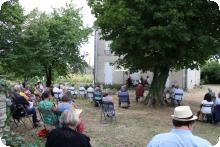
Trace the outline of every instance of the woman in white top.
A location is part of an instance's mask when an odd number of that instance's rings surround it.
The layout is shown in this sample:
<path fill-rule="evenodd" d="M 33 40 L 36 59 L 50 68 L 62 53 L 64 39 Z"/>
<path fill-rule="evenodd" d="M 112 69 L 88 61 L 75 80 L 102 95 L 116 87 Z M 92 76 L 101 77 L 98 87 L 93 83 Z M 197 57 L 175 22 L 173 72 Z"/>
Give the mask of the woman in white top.
<path fill-rule="evenodd" d="M 201 108 L 197 115 L 198 116 L 198 120 L 201 113 L 203 117 L 205 114 L 212 114 L 212 110 L 214 103 L 212 100 L 211 95 L 207 93 L 207 95 L 206 93 L 204 99 L 201 103 L 200 109 Z"/>

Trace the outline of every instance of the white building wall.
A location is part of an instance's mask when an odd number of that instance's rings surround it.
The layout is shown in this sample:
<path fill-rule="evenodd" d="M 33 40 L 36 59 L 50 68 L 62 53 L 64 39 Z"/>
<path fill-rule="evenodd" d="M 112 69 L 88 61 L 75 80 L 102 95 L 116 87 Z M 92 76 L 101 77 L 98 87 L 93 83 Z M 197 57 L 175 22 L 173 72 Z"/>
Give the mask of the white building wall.
<path fill-rule="evenodd" d="M 97 31 L 96 30 L 95 37 L 95 44 L 94 65 L 95 73 L 94 71 L 95 77 L 95 82 L 106 84 L 126 84 L 126 81 L 128 77 L 128 71 L 127 71 L 123 69 L 117 69 L 113 66 L 110 75 L 106 74 L 105 72 L 106 68 L 106 64 L 112 63 L 118 59 L 118 57 L 110 53 L 109 45 L 109 41 L 107 42 L 103 40 L 100 40 L 99 36 Z M 195 85 L 199 85 L 200 83 L 200 70 L 189 70 L 191 69 L 185 70 L 186 69 L 183 70 L 170 72 L 166 83 L 166 87 L 171 87 L 172 84 L 178 85 L 182 88 L 192 89 Z M 146 80 L 146 76 L 149 76 L 151 82 L 153 78 L 153 73 L 151 72 L 144 73 L 139 72 L 131 74 L 130 75 L 133 80 L 139 80 L 141 76 Z M 110 76 L 112 81 L 113 82 L 107 81 L 109 82 L 106 82 L 107 77 L 105 76 Z"/>
<path fill-rule="evenodd" d="M 194 70 L 188 69 L 187 72 L 187 88 L 190 89 L 194 88 L 196 85 L 200 85 L 200 71 L 195 69 Z"/>

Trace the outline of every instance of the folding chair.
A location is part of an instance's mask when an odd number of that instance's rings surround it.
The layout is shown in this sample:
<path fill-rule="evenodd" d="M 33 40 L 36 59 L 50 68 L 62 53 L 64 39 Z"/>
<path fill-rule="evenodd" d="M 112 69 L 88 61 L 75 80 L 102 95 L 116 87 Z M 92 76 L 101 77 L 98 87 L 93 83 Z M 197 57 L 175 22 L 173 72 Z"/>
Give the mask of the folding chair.
<path fill-rule="evenodd" d="M 129 106 L 129 101 L 128 103 L 129 99 L 128 101 L 129 97 L 128 95 L 118 95 L 119 99 L 119 106 L 123 108 L 128 108 Z"/>
<path fill-rule="evenodd" d="M 183 95 L 183 93 L 175 93 L 174 96 L 175 97 L 171 100 L 174 106 L 175 106 L 175 101 L 179 107 L 181 104 L 182 99 Z"/>
<path fill-rule="evenodd" d="M 201 111 L 201 109 L 205 107 L 213 109 L 213 104 L 202 104 L 200 110 L 201 114 L 202 113 L 202 120 L 201 121 L 212 123 L 213 119 L 213 115 L 211 110 L 211 113 L 203 113 Z"/>
<path fill-rule="evenodd" d="M 16 126 L 18 127 L 18 123 L 22 122 L 26 129 L 26 125 L 24 120 L 22 120 L 27 118 L 30 122 L 32 125 L 32 121 L 31 118 L 33 115 L 31 114 L 29 115 L 23 105 L 19 104 L 13 104 L 13 110 L 11 109 L 12 114 L 13 118 L 13 120 Z"/>
<path fill-rule="evenodd" d="M 103 120 L 103 116 L 104 116 L 104 120 L 107 120 L 109 118 L 111 120 L 113 120 L 113 117 L 116 122 L 116 116 L 114 107 L 114 103 L 112 102 L 110 102 L 102 101 L 101 106 L 102 110 L 101 108 L 101 122 Z"/>
<path fill-rule="evenodd" d="M 38 108 L 41 119 L 42 120 L 44 124 L 44 127 L 47 131 L 46 125 L 55 126 L 55 128 L 58 124 L 58 118 L 56 114 L 50 110 L 42 109 Z"/>

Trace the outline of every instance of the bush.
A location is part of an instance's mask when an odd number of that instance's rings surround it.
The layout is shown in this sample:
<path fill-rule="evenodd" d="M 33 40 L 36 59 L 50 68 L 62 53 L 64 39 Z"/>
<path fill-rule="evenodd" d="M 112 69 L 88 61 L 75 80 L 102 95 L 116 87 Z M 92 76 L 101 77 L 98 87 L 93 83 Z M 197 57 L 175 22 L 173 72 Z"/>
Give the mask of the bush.
<path fill-rule="evenodd" d="M 220 84 L 220 64 L 216 61 L 213 61 L 206 63 L 202 68 L 201 78 L 206 82 L 204 83 L 213 84 Z"/>

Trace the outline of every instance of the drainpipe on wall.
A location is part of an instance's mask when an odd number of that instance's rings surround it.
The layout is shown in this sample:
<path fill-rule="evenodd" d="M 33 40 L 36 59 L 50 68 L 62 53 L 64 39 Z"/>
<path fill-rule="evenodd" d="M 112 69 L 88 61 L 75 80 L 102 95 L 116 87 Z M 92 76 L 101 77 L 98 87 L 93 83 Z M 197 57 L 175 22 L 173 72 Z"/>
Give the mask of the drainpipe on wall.
<path fill-rule="evenodd" d="M 97 33 L 96 35 L 97 29 L 98 28 L 94 27 L 95 30 L 94 31 L 95 35 L 94 33 L 94 63 L 93 76 L 94 79 L 93 84 L 96 84 L 96 70 L 97 72 L 96 68 L 97 68 L 96 64 L 97 60 L 96 62 L 97 58 L 97 46 L 96 42 L 97 44 L 96 38 L 97 40 Z"/>
<path fill-rule="evenodd" d="M 185 84 L 184 88 L 186 92 L 188 88 L 187 89 L 187 85 L 188 81 L 187 83 L 188 78 L 187 74 L 188 76 L 188 71 L 189 70 L 185 69 Z"/>

